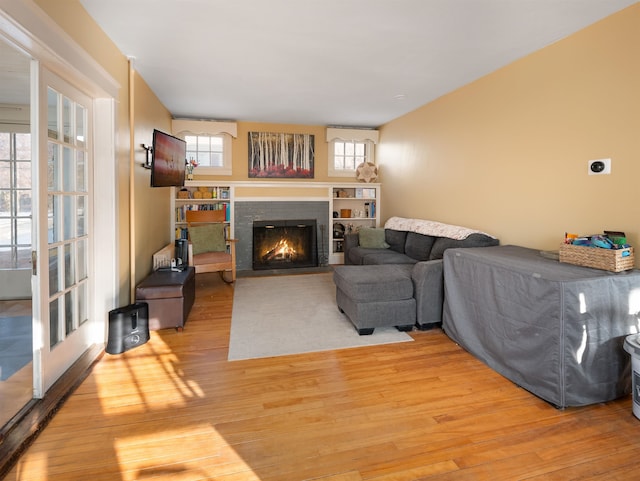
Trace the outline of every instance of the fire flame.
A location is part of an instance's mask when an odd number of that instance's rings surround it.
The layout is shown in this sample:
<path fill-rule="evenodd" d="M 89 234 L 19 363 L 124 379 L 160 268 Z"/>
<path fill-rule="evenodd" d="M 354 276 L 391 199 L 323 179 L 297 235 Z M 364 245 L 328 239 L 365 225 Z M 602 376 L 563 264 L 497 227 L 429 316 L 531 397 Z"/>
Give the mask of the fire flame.
<path fill-rule="evenodd" d="M 295 256 L 296 252 L 294 248 L 290 246 L 286 239 L 281 239 L 276 243 L 270 251 L 272 252 L 274 258 L 289 258 Z"/>

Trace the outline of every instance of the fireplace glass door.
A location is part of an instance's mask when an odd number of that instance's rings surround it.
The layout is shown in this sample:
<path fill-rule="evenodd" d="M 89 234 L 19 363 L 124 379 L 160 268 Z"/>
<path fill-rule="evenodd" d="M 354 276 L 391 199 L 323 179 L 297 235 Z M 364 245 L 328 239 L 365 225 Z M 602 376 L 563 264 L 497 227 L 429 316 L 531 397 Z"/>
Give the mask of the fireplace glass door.
<path fill-rule="evenodd" d="M 309 267 L 316 267 L 318 264 L 316 236 L 316 219 L 306 219 L 302 220 L 284 220 L 254 221 L 253 226 L 253 270 L 268 269 L 279 269 Z"/>

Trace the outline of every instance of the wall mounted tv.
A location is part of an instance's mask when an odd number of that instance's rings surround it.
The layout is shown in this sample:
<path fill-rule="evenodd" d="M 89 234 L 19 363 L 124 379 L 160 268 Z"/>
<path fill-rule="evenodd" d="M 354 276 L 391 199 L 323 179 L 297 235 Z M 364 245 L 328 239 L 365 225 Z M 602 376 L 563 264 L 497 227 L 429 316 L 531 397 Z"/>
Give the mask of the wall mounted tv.
<path fill-rule="evenodd" d="M 183 140 L 155 129 L 153 135 L 153 140 L 151 170 L 151 187 L 160 187 L 183 186 L 185 181 L 186 159 L 186 142 Z"/>

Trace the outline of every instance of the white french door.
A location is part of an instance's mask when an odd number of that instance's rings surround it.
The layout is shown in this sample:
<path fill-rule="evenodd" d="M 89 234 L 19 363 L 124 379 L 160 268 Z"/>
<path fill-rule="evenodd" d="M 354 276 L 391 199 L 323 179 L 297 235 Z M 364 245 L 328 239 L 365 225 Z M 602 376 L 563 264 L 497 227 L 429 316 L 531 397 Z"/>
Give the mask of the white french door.
<path fill-rule="evenodd" d="M 34 350 L 34 397 L 42 397 L 51 386 L 93 342 L 91 321 L 92 303 L 92 215 L 92 99 L 42 67 L 37 82 L 39 107 L 33 120 L 36 125 L 38 160 L 34 169 L 35 178 L 33 198 L 37 200 L 38 209 L 34 210 L 36 241 L 37 268 L 34 272 Z"/>

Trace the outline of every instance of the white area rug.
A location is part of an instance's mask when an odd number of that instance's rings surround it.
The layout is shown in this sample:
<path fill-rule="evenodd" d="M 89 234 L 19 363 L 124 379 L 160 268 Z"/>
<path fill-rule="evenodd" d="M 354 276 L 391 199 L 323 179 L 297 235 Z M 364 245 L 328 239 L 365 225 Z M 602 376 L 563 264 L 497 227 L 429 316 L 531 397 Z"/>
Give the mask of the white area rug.
<path fill-rule="evenodd" d="M 313 352 L 412 341 L 409 335 L 394 328 L 376 328 L 372 335 L 360 336 L 346 316 L 339 311 L 335 299 L 335 288 L 331 272 L 322 274 L 288 275 L 237 279 L 235 284 L 228 360 L 236 360 L 278 356 L 308 352 Z"/>

